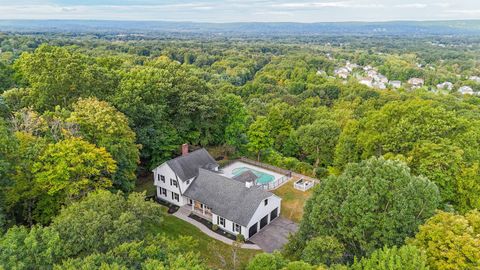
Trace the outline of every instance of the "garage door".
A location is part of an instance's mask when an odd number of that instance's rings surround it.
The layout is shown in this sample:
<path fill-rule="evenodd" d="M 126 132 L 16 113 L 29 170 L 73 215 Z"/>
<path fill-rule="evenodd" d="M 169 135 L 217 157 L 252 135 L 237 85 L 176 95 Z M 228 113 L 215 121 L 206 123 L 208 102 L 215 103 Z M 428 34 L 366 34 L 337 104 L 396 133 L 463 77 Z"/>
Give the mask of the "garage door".
<path fill-rule="evenodd" d="M 270 217 L 270 222 L 275 219 L 278 215 L 278 208 L 275 208 L 272 212 L 271 210 Z"/>
<path fill-rule="evenodd" d="M 259 223 L 256 223 L 250 227 L 249 230 L 249 237 L 251 237 L 255 234 L 257 233 L 257 224 Z"/>
<path fill-rule="evenodd" d="M 269 215 L 267 214 L 266 216 L 261 219 L 260 224 L 260 229 L 261 229 L 268 224 L 268 219 Z"/>

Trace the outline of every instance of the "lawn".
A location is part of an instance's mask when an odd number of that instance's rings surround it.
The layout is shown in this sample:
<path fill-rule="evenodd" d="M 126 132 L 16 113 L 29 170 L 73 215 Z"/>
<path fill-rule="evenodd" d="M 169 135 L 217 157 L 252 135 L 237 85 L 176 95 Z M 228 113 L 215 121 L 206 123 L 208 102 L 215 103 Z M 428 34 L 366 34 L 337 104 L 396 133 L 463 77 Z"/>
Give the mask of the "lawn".
<path fill-rule="evenodd" d="M 159 228 L 151 228 L 152 233 L 164 233 L 171 237 L 190 236 L 198 241 L 198 250 L 209 267 L 216 269 L 232 269 L 232 252 L 231 246 L 217 240 L 210 238 L 194 226 L 167 213 L 167 208 L 162 206 L 164 208 L 165 212 L 164 218 Z M 252 257 L 261 252 L 262 251 L 255 250 L 241 249 L 238 255 L 237 270 L 239 265 L 245 265 Z M 141 192 L 147 190 L 152 190 L 153 185 L 153 181 L 138 181 L 142 185 L 137 186 L 136 191 Z M 224 258 L 227 264 L 226 267 L 219 256 Z"/>
<path fill-rule="evenodd" d="M 303 215 L 303 210 L 306 200 L 310 197 L 312 193 L 312 189 L 305 192 L 298 190 L 294 189 L 293 184 L 297 179 L 294 178 L 279 188 L 273 191 L 273 193 L 282 198 L 281 212 L 281 216 L 288 219 L 298 223 L 301 219 Z"/>
<path fill-rule="evenodd" d="M 147 175 L 137 178 L 135 189 L 136 192 L 142 192 L 146 191 L 146 194 L 147 196 L 151 195 L 155 195 L 156 188 L 155 187 L 153 184 L 153 175 L 151 174 L 145 174 Z"/>
<path fill-rule="evenodd" d="M 201 257 L 207 264 L 210 268 L 219 269 L 232 269 L 232 250 L 231 246 L 207 236 L 196 227 L 166 212 L 167 208 L 162 206 L 165 210 L 165 215 L 160 227 L 151 229 L 153 233 L 164 233 L 170 237 L 189 236 L 198 241 L 198 252 L 200 252 Z M 238 252 L 237 270 L 241 265 L 245 266 L 248 261 L 262 251 L 243 249 Z M 222 259 L 226 261 L 226 266 L 222 261 Z"/>

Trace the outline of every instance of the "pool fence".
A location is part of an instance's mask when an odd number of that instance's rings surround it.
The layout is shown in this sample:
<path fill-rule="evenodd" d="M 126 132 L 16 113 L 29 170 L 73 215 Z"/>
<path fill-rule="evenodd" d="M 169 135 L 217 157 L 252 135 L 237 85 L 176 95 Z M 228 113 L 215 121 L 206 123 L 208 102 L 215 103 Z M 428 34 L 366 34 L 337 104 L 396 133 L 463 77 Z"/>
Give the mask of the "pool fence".
<path fill-rule="evenodd" d="M 285 183 L 289 181 L 292 177 L 301 178 L 312 181 L 314 185 L 319 183 L 320 181 L 317 179 L 307 176 L 274 166 L 243 157 L 242 156 L 239 160 L 245 163 L 269 170 L 283 175 L 283 177 L 269 183 L 261 185 L 265 190 L 273 190 L 281 186 Z"/>

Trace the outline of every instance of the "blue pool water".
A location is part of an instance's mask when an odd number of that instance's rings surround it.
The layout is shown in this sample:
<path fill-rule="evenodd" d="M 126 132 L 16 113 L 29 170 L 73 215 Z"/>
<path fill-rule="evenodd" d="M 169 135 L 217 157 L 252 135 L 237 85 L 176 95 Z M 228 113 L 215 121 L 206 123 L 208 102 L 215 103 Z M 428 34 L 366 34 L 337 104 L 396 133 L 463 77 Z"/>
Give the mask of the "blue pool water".
<path fill-rule="evenodd" d="M 275 180 L 275 177 L 272 175 L 262 172 L 250 168 L 244 167 L 240 167 L 232 170 L 232 173 L 236 176 L 237 176 L 245 172 L 246 171 L 250 171 L 252 172 L 258 177 L 256 181 L 258 185 L 259 184 L 266 184 Z"/>

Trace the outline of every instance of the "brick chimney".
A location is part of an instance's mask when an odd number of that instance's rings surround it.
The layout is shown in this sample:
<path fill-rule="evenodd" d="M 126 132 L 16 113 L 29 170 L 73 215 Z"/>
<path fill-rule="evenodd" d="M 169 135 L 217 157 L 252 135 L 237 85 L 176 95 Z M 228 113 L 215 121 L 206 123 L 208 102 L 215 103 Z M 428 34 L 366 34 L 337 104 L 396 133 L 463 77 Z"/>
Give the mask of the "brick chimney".
<path fill-rule="evenodd" d="M 189 152 L 189 146 L 186 142 L 185 144 L 182 144 L 182 156 L 187 156 Z"/>

